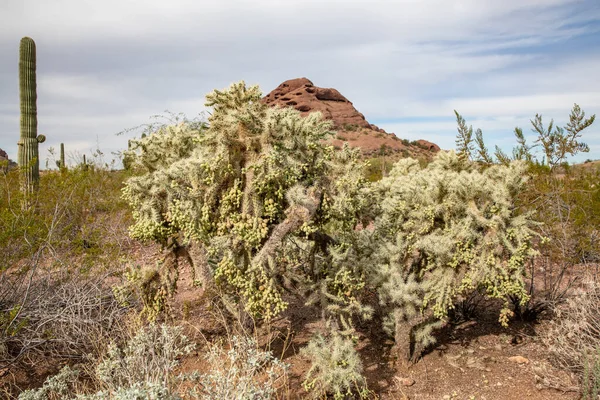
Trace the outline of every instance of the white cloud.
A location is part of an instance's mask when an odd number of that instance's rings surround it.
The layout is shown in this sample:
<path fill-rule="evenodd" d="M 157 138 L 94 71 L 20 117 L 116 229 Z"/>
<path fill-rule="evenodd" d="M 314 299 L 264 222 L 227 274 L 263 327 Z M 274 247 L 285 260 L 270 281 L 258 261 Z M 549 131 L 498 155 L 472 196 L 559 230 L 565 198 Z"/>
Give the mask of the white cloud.
<path fill-rule="evenodd" d="M 371 122 L 418 116 L 451 117 L 454 108 L 475 122 L 481 119 L 483 130 L 512 132 L 516 121 L 526 121 L 538 111 L 549 117 L 566 116 L 574 101 L 590 113 L 600 114 L 600 81 L 594 78 L 600 61 L 599 46 L 579 45 L 575 39 L 598 31 L 600 4 L 597 0 L 505 0 L 498 2 L 475 0 L 370 0 L 290 0 L 286 1 L 254 0 L 182 0 L 164 1 L 106 0 L 101 2 L 86 0 L 1 0 L 0 25 L 0 146 L 11 153 L 18 128 L 18 97 L 16 57 L 21 36 L 32 36 L 38 44 L 38 103 L 40 128 L 49 138 L 47 145 L 76 140 L 93 147 L 97 136 L 109 149 L 117 149 L 127 141 L 113 133 L 148 121 L 148 117 L 166 109 L 193 116 L 204 109 L 204 95 L 211 90 L 244 78 L 248 84 L 259 83 L 265 94 L 286 79 L 305 75 L 317 85 L 339 89 Z M 412 139 L 422 137 L 452 148 L 454 140 L 455 125 L 416 124 L 378 125 Z M 563 51 L 558 57 L 548 47 Z"/>

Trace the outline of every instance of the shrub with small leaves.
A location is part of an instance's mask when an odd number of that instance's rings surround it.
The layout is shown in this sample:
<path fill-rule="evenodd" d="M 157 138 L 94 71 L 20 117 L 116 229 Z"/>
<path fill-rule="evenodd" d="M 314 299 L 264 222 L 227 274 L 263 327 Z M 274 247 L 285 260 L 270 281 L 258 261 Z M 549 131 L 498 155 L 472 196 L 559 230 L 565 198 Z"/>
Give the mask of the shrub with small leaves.
<path fill-rule="evenodd" d="M 210 372 L 200 375 L 199 384 L 192 393 L 193 396 L 204 400 L 221 400 L 225 399 L 238 400 L 265 400 L 273 398 L 278 388 L 286 382 L 288 365 L 275 358 L 270 351 L 264 351 L 259 348 L 254 338 L 234 336 L 231 340 L 230 350 L 225 350 L 217 344 L 210 344 L 205 356 L 210 366 Z"/>
<path fill-rule="evenodd" d="M 181 356 L 189 354 L 193 351 L 194 346 L 182 332 L 182 328 L 165 325 L 152 325 L 142 329 L 122 347 L 114 343 L 109 346 L 106 356 L 98 365 L 96 369 L 96 374 L 98 378 L 110 393 L 137 385 L 156 385 L 166 388 L 171 388 L 174 381 L 173 370 L 179 364 L 178 360 Z"/>
<path fill-rule="evenodd" d="M 20 400 L 56 400 L 74 397 L 73 396 L 74 386 L 76 386 L 79 376 L 79 371 L 66 366 L 61 369 L 59 373 L 48 378 L 46 380 L 41 388 L 33 390 L 27 390 L 21 393 L 18 398 Z"/>

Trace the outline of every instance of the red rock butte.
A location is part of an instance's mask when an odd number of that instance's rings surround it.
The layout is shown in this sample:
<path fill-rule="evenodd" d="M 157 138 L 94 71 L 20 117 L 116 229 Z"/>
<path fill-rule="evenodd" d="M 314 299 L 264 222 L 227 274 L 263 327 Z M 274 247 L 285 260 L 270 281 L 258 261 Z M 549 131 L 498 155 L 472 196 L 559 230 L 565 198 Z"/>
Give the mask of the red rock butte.
<path fill-rule="evenodd" d="M 301 112 L 302 115 L 307 115 L 312 112 L 320 112 L 324 118 L 332 121 L 337 134 L 332 144 L 339 147 L 346 142 L 352 147 L 359 147 L 365 156 L 374 156 L 383 154 L 392 155 L 420 157 L 429 158 L 441 149 L 435 144 L 425 140 L 412 141 L 404 140 L 368 122 L 362 113 L 357 110 L 350 101 L 337 90 L 332 88 L 324 88 L 316 87 L 308 78 L 297 78 L 283 82 L 274 90 L 264 97 L 262 101 L 271 106 L 292 107 Z"/>

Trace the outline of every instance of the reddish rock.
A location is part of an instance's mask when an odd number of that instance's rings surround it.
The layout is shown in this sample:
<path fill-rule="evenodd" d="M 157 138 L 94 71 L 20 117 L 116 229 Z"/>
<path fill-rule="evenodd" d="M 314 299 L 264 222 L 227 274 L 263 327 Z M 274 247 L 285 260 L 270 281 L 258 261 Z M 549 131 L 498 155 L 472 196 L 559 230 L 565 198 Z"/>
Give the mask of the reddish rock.
<path fill-rule="evenodd" d="M 433 143 L 426 140 L 421 139 L 416 141 L 420 145 L 429 149 L 429 151 L 436 152 L 440 151 L 440 147 L 436 144 Z"/>
<path fill-rule="evenodd" d="M 522 365 L 529 364 L 529 360 L 523 356 L 517 355 L 518 356 L 508 357 L 508 359 L 510 362 Z"/>
<path fill-rule="evenodd" d="M 320 112 L 325 119 L 332 120 L 337 133 L 336 138 L 331 142 L 335 146 L 342 146 L 345 141 L 352 147 L 359 147 L 365 156 L 389 155 L 401 157 L 406 156 L 419 156 L 430 157 L 436 152 L 440 150 L 439 146 L 426 140 L 419 140 L 417 144 L 402 141 L 395 135 L 389 133 L 366 120 L 363 114 L 356 110 L 352 103 L 337 90 L 332 88 L 324 88 L 316 87 L 308 78 L 296 78 L 284 82 L 262 99 L 264 103 L 274 106 L 292 107 L 301 112 L 302 115 L 307 115 L 312 112 Z"/>
<path fill-rule="evenodd" d="M 333 120 L 335 128 L 354 127 L 360 127 L 369 128 L 370 124 L 365 119 L 364 115 L 358 112 L 353 106 L 351 102 L 347 99 L 336 89 L 315 87 L 311 81 L 306 78 L 298 78 L 283 82 L 263 99 L 266 104 L 282 106 L 289 106 L 293 107 L 304 115 L 317 111 L 321 112 L 324 118 Z"/>
<path fill-rule="evenodd" d="M 7 168 L 13 168 L 17 166 L 17 165 L 14 161 L 10 160 L 7 153 L 2 149 L 0 149 L 0 165 L 4 171 L 7 166 L 9 167 Z"/>

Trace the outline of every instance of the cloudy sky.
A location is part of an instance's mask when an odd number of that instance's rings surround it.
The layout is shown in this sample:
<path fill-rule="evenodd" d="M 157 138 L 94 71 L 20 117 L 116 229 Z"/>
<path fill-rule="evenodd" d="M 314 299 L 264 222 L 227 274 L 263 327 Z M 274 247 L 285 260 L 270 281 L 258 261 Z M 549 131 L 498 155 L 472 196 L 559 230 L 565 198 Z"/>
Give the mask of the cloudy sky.
<path fill-rule="evenodd" d="M 515 125 L 530 133 L 530 119 L 537 113 L 564 125 L 572 105 L 577 102 L 589 115 L 600 113 L 600 0 L 281 0 L 91 0 L 0 0 L 0 146 L 15 160 L 19 132 L 18 49 L 21 36 L 31 36 L 37 43 L 38 111 L 39 132 L 48 138 L 41 148 L 42 165 L 50 148 L 63 142 L 71 159 L 99 147 L 109 161 L 113 152 L 125 148 L 128 136 L 115 133 L 150 121 L 149 117 L 167 110 L 193 117 L 204 109 L 204 94 L 240 80 L 259 85 L 265 95 L 284 80 L 305 76 L 321 87 L 334 87 L 354 103 L 367 119 L 402 138 L 431 140 L 448 149 L 454 147 L 456 127 L 453 110 L 458 110 L 472 126 L 481 128 L 490 147 L 497 144 L 510 152 Z M 583 135 L 592 151 L 574 158 L 578 161 L 600 158 L 600 120 Z"/>

